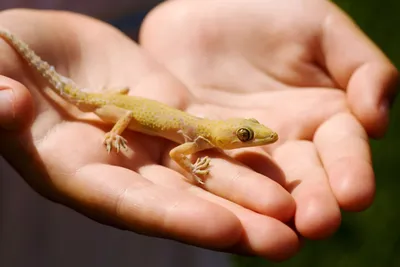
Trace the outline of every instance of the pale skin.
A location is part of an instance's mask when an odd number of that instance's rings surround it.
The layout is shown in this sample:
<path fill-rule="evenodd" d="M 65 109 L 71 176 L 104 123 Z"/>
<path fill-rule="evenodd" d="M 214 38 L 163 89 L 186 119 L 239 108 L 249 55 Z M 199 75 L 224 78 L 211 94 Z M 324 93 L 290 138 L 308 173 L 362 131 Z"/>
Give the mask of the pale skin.
<path fill-rule="evenodd" d="M 207 153 L 214 165 L 203 189 L 186 183 L 167 154 L 175 145 L 160 138 L 125 132 L 131 152 L 125 156 L 107 153 L 98 143 L 109 129 L 71 121 L 39 93 L 42 83 L 27 74 L 8 46 L 0 46 L 10 60 L 1 60 L 2 88 L 11 88 L 15 97 L 12 113 L 0 112 L 0 124 L 23 134 L 16 136 L 2 132 L 1 152 L 34 188 L 47 197 L 76 209 L 101 222 L 150 235 L 158 235 L 207 248 L 262 256 L 274 260 L 286 259 L 296 253 L 300 244 L 297 233 L 284 223 L 295 217 L 294 225 L 299 234 L 308 238 L 323 238 L 334 232 L 340 221 L 340 209 L 360 210 L 370 205 L 374 191 L 374 181 L 365 129 L 372 137 L 384 134 L 389 108 L 377 105 L 384 102 L 397 75 L 389 61 L 355 28 L 326 1 L 312 1 L 315 10 L 306 11 L 312 20 L 295 20 L 301 9 L 291 4 L 292 9 L 282 9 L 276 15 L 260 16 L 260 20 L 291 18 L 296 21 L 279 30 L 252 35 L 258 42 L 238 43 L 246 32 L 254 32 L 261 25 L 283 25 L 259 20 L 255 25 L 246 25 L 239 19 L 244 31 L 233 34 L 229 30 L 234 19 L 248 16 L 239 2 L 231 1 L 232 9 L 214 25 L 205 25 L 197 32 L 189 26 L 205 20 L 199 14 L 211 14 L 209 9 L 223 11 L 215 1 L 198 6 L 197 1 L 173 1 L 151 14 L 142 31 L 142 43 L 156 59 L 166 64 L 169 70 L 164 69 L 124 37 L 97 22 L 68 14 L 61 15 L 50 12 L 3 12 L 0 16 L 0 23 L 18 34 L 58 69 L 67 72 L 72 79 L 86 87 L 96 88 L 128 85 L 135 95 L 152 98 L 201 117 L 255 117 L 262 123 L 272 120 L 268 125 L 279 133 L 280 141 L 263 149 L 254 149 L 229 153 L 232 158 L 218 153 Z M 326 26 L 324 38 L 330 38 L 323 54 L 329 64 L 328 71 L 347 90 L 332 90 L 329 76 L 322 79 L 320 68 L 297 77 L 291 67 L 295 63 L 302 71 L 314 69 L 298 55 L 289 56 L 294 62 L 285 61 L 289 53 L 282 44 L 265 41 L 284 36 L 292 44 L 299 35 L 290 35 L 294 28 L 302 29 L 320 23 L 330 9 L 340 26 Z M 264 42 L 267 51 L 273 51 L 278 58 L 264 62 L 274 70 L 284 68 L 286 76 L 245 69 L 246 63 L 262 56 L 251 44 Z M 196 10 L 198 15 L 185 18 L 181 29 L 173 20 L 178 4 L 189 10 Z M 199 44 L 195 34 L 210 42 L 193 50 L 193 56 L 182 56 L 189 44 Z M 213 59 L 208 62 L 227 62 L 225 67 L 234 67 L 229 72 L 220 66 L 212 70 L 204 63 L 203 58 Z M 180 36 L 172 46 L 166 38 L 165 27 Z M 230 51 L 240 49 L 250 51 L 241 62 Z M 344 51 L 335 50 L 341 43 L 356 58 L 337 56 Z M 313 55 L 316 46 L 303 42 L 301 46 L 308 55 Z M 267 10 L 284 1 L 266 1 L 261 4 Z M 265 85 L 270 81 L 279 81 L 278 85 L 291 84 L 290 89 Z M 31 161 L 32 155 L 36 155 L 42 165 L 25 164 Z M 210 39 L 210 30 L 226 33 L 215 35 L 222 40 Z M 255 4 L 247 6 L 260 13 L 261 7 Z M 79 35 L 79 46 L 68 35 Z M 375 62 L 368 68 L 359 68 L 366 62 Z M 43 29 L 31 35 L 30 27 Z M 335 35 L 336 31 L 345 33 L 348 38 Z M 38 114 L 29 126 L 31 117 L 26 114 Z M 341 159 L 350 159 L 352 164 L 348 165 Z M 315 111 L 319 105 L 327 111 Z M 162 26 L 151 21 L 163 20 Z M 35 113 L 32 109 L 32 98 L 35 104 Z M 279 170 L 272 162 L 279 163 Z M 225 81 L 233 82 L 227 87 Z M 305 80 L 312 84 L 304 86 Z"/>

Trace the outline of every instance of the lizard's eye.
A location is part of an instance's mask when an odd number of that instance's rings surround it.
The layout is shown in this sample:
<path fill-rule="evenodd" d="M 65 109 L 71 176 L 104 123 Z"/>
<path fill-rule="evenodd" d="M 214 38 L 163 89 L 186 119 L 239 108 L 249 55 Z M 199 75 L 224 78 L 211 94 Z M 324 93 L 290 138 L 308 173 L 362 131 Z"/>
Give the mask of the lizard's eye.
<path fill-rule="evenodd" d="M 245 128 L 239 128 L 236 133 L 237 136 L 240 141 L 245 142 L 252 140 L 254 137 L 254 133 L 251 129 Z"/>

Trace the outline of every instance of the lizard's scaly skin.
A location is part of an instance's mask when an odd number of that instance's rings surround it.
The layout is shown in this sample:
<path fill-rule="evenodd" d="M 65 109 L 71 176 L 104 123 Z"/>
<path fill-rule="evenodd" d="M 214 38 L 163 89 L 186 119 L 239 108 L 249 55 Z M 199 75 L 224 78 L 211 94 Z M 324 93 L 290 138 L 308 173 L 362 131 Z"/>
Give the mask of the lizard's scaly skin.
<path fill-rule="evenodd" d="M 46 79 L 50 85 L 51 89 L 64 99 L 86 112 L 92 112 L 105 122 L 114 123 L 114 127 L 105 136 L 104 143 L 108 152 L 115 148 L 118 152 L 121 147 L 126 147 L 126 141 L 121 135 L 126 128 L 150 135 L 162 137 L 180 144 L 170 151 L 170 157 L 184 169 L 192 174 L 195 181 L 201 184 L 205 183 L 199 176 L 207 175 L 210 161 L 208 157 L 199 158 L 193 165 L 188 157 L 189 155 L 209 148 L 232 149 L 270 144 L 278 140 L 277 133 L 253 119 L 233 118 L 225 120 L 213 120 L 196 117 L 185 112 L 156 101 L 144 98 L 126 95 L 127 91 L 123 91 L 111 93 L 86 93 L 70 79 L 56 72 L 55 68 L 40 58 L 28 45 L 6 30 L 0 30 L 0 37 L 13 47 L 24 60 Z"/>

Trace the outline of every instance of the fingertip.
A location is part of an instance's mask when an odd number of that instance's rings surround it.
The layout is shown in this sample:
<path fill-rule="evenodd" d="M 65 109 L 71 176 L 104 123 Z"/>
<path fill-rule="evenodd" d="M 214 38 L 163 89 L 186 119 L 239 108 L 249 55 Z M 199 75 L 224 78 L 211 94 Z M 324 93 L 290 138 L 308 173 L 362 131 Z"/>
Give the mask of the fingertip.
<path fill-rule="evenodd" d="M 278 197 L 278 194 L 276 200 L 275 204 L 274 209 L 270 209 L 270 205 L 266 206 L 264 206 L 261 210 L 265 213 L 269 212 L 271 217 L 275 218 L 283 222 L 288 222 L 294 216 L 296 209 L 296 203 L 292 196 L 291 196 L 289 192 L 286 191 L 284 195 L 283 192 Z"/>
<path fill-rule="evenodd" d="M 389 120 L 389 114 L 390 108 L 396 94 L 398 82 L 398 71 L 393 65 L 388 62 L 369 62 L 359 67 L 354 73 L 348 84 L 348 99 L 353 112 L 360 121 L 370 136 L 374 138 L 382 138 L 388 128 Z"/>
<path fill-rule="evenodd" d="M 345 158 L 332 164 L 332 168 L 330 168 L 330 180 L 332 189 L 339 204 L 342 209 L 347 211 L 356 212 L 362 211 L 371 206 L 375 196 L 375 182 L 374 173 L 371 164 L 367 162 L 355 159 Z M 354 179 L 354 177 L 358 177 L 358 179 Z"/>
<path fill-rule="evenodd" d="M 261 253 L 261 255 L 270 260 L 276 262 L 281 262 L 288 259 L 292 257 L 299 251 L 300 247 L 300 242 L 299 238 L 295 232 L 291 228 L 284 224 L 277 224 L 275 231 L 268 232 L 268 236 L 263 237 L 266 239 L 268 238 L 271 239 L 269 243 L 274 245 L 270 247 L 266 247 L 264 253 Z M 280 233 L 274 239 L 271 235 L 271 233 Z"/>
<path fill-rule="evenodd" d="M 300 203 L 297 208 L 297 214 L 296 212 L 295 222 L 297 229 L 301 235 L 309 239 L 315 240 L 327 238 L 333 234 L 339 228 L 341 221 L 341 215 L 340 210 L 335 200 L 331 196 L 331 194 L 326 194 L 322 193 L 318 195 L 307 195 L 303 196 L 303 199 L 298 201 Z"/>
<path fill-rule="evenodd" d="M 286 189 L 285 175 L 278 165 L 272 161 L 266 161 L 264 157 L 259 157 L 260 155 L 248 153 L 241 153 L 235 156 L 235 159 L 246 165 L 259 174 L 248 174 L 237 188 L 236 192 L 240 192 L 242 197 L 237 203 L 256 212 L 272 217 L 281 221 L 286 222 L 292 219 L 295 213 L 296 203 L 293 197 Z M 239 195 L 235 192 L 235 198 Z"/>
<path fill-rule="evenodd" d="M 280 222 L 272 218 L 264 217 L 260 216 L 258 220 L 256 219 L 252 222 L 246 224 L 247 228 L 243 235 L 243 239 L 240 244 L 239 251 L 243 251 L 247 254 L 260 256 L 271 261 L 278 262 L 289 259 L 299 251 L 300 247 L 300 241 L 296 232 L 287 225 Z"/>
<path fill-rule="evenodd" d="M 323 24 L 322 45 L 324 56 L 324 63 L 333 78 L 348 94 L 348 98 L 351 109 L 371 137 L 378 138 L 382 137 L 387 130 L 389 119 L 389 104 L 394 96 L 395 89 L 398 78 L 398 71 L 388 58 L 354 22 L 347 14 L 334 5 L 335 7 L 326 18 Z"/>
<path fill-rule="evenodd" d="M 28 126 L 31 122 L 33 118 L 33 103 L 31 94 L 27 88 L 18 82 L 9 78 L 4 76 L 0 76 L 0 128 L 11 131 L 19 130 L 24 128 Z"/>
<path fill-rule="evenodd" d="M 170 221 L 166 218 L 165 224 L 169 233 L 172 238 L 200 246 L 218 249 L 224 249 L 232 246 L 241 239 L 243 228 L 238 218 L 230 211 L 210 202 L 197 199 L 188 198 L 187 202 L 181 204 L 178 210 L 179 213 L 187 215 L 184 220 L 179 220 L 179 216 Z M 193 207 L 197 207 L 194 212 Z"/>
<path fill-rule="evenodd" d="M 260 187 L 256 189 L 249 195 L 249 199 L 247 202 L 243 198 L 240 204 L 243 203 L 245 207 L 253 210 L 259 213 L 276 219 L 282 222 L 288 222 L 294 216 L 296 209 L 296 203 L 291 194 L 287 191 L 278 185 L 269 184 L 269 185 L 260 183 Z"/>
<path fill-rule="evenodd" d="M 327 174 L 332 191 L 340 207 L 349 211 L 360 211 L 370 206 L 374 198 L 375 190 L 375 178 L 371 158 L 371 152 L 368 137 L 363 127 L 357 119 L 350 114 L 342 113 L 333 117 L 320 127 L 314 139 Z"/>

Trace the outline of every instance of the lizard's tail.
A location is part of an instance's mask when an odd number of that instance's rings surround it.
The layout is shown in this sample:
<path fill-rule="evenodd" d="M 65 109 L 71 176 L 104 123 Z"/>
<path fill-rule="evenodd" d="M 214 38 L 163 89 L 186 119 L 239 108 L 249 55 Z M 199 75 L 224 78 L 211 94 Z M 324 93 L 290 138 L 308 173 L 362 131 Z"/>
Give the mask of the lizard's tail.
<path fill-rule="evenodd" d="M 55 91 L 63 98 L 69 101 L 74 103 L 78 103 L 84 100 L 89 98 L 87 93 L 80 90 L 73 82 L 73 81 L 61 75 L 55 71 L 54 67 L 49 65 L 46 61 L 42 60 L 27 44 L 6 30 L 0 28 L 0 37 L 12 46 L 18 53 L 22 57 L 27 61 L 27 63 L 40 73 L 50 84 Z"/>

